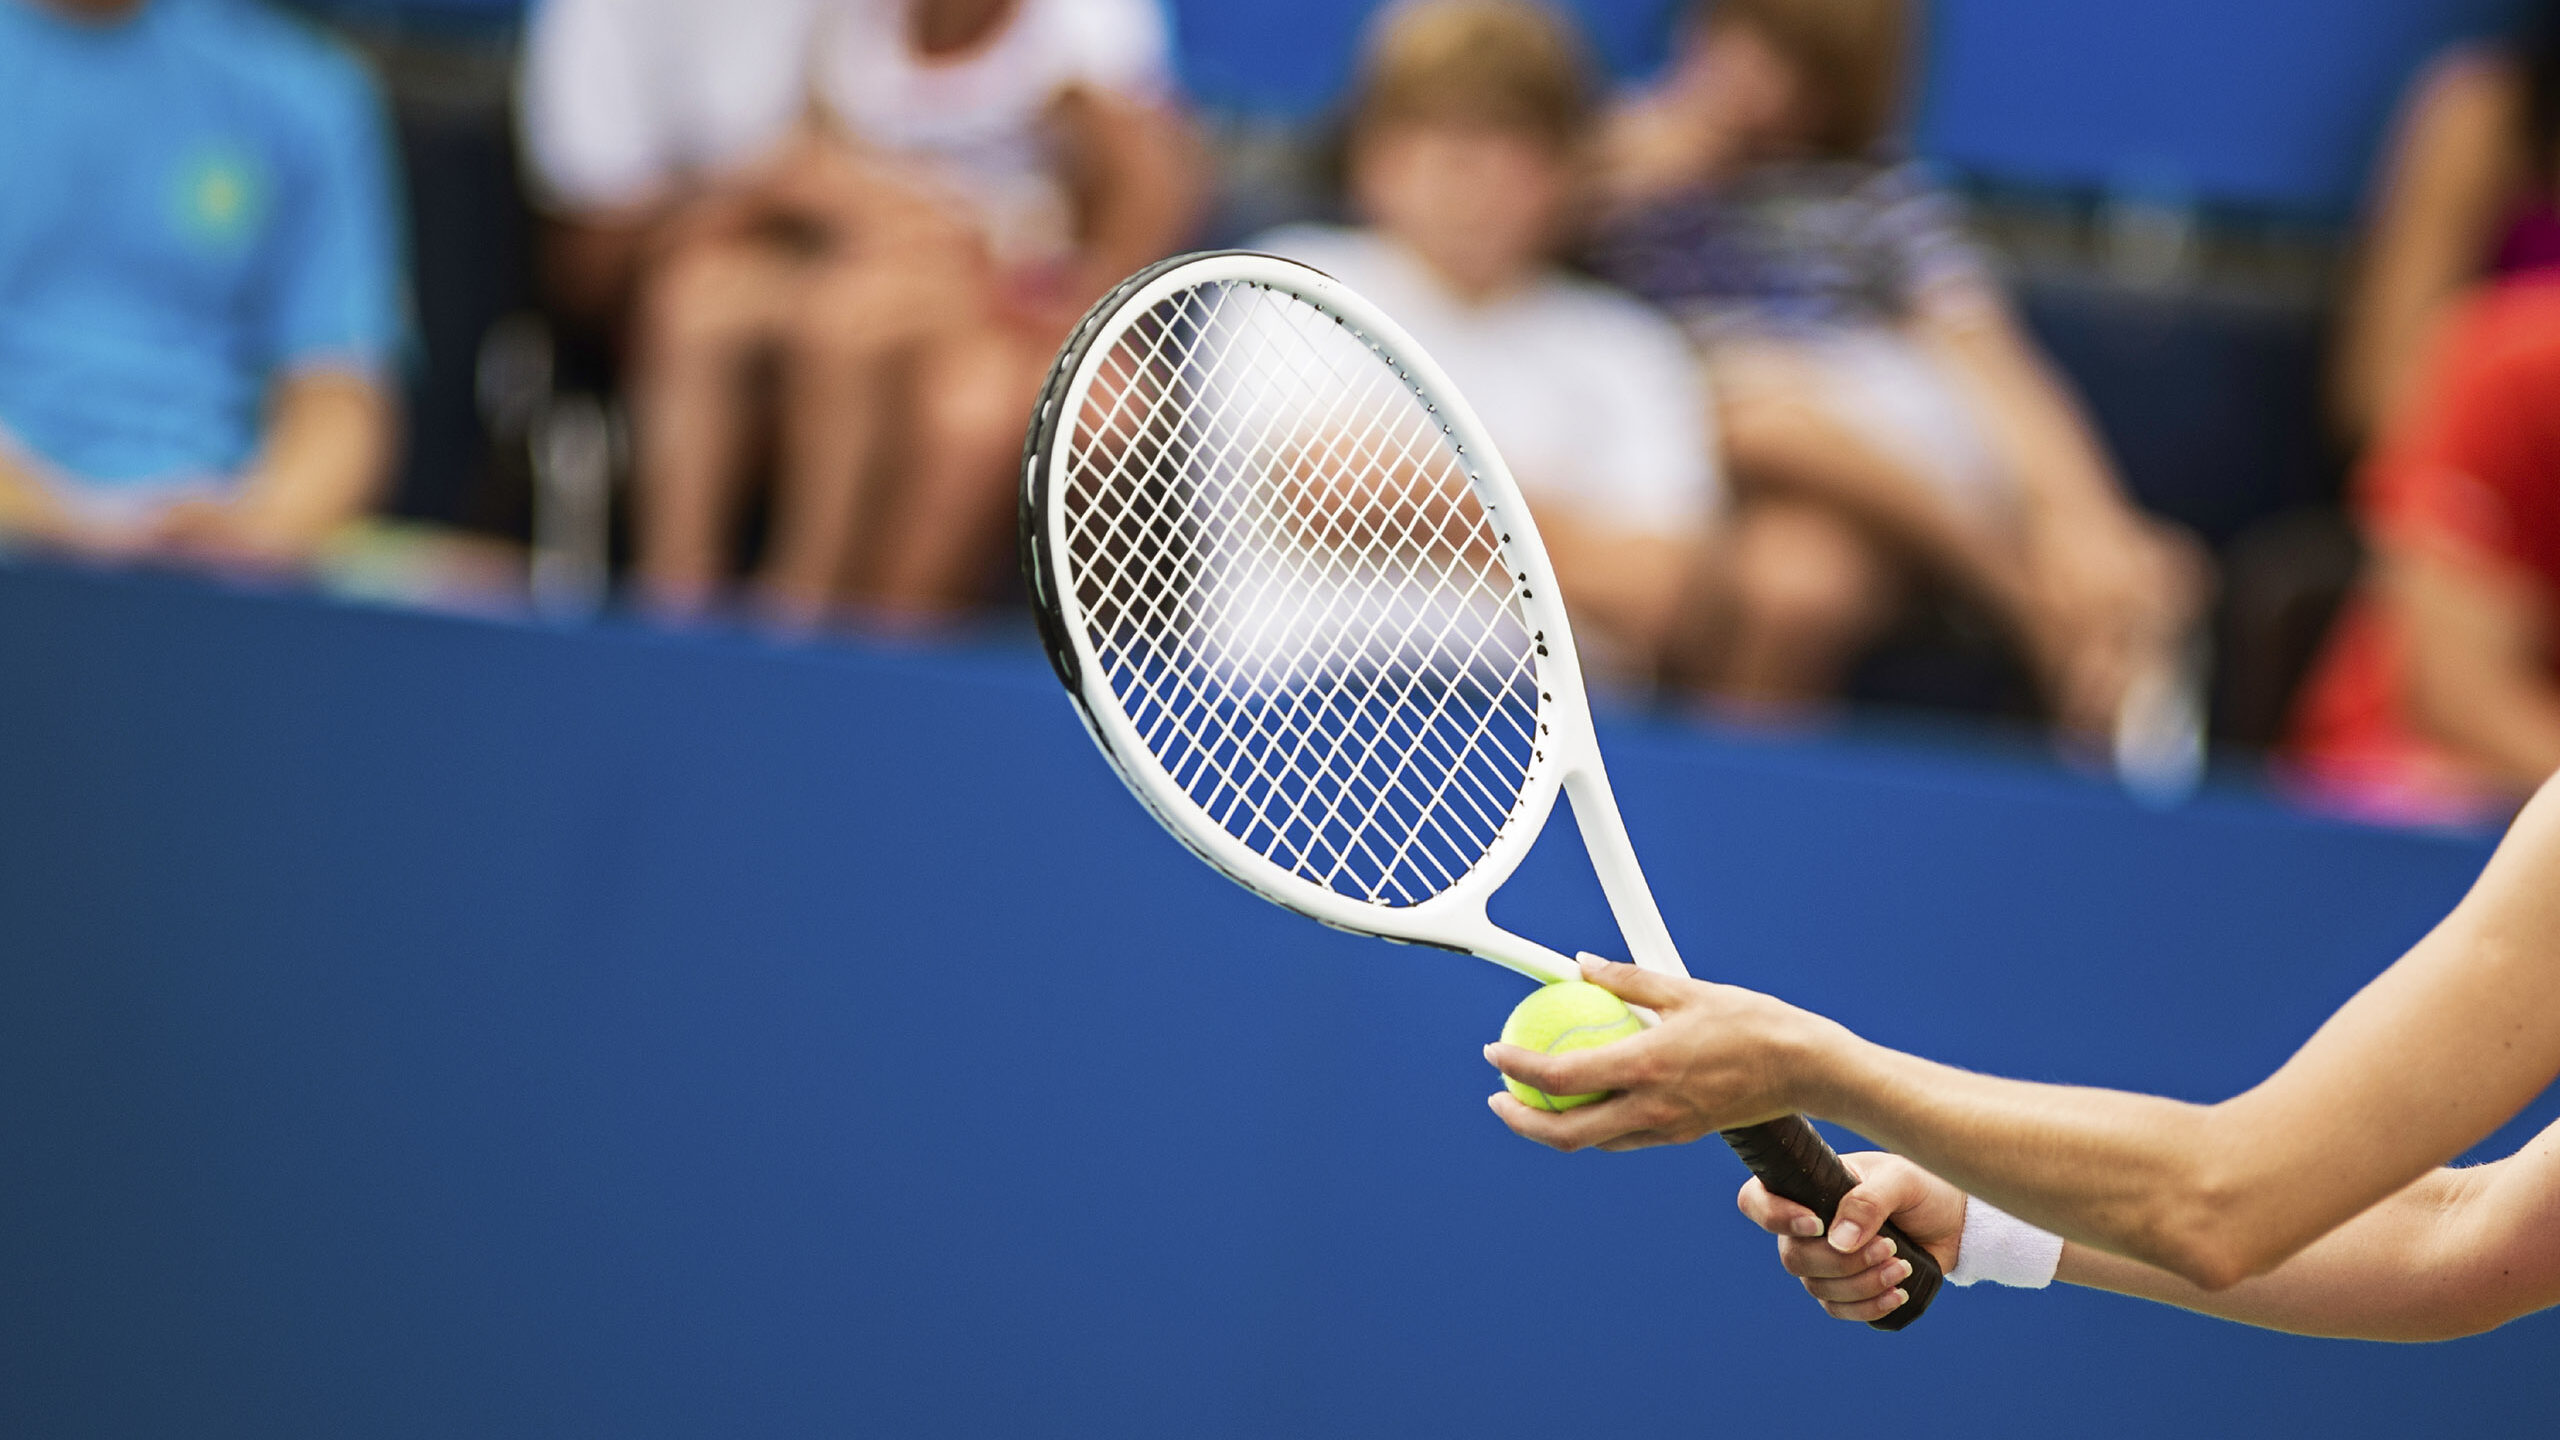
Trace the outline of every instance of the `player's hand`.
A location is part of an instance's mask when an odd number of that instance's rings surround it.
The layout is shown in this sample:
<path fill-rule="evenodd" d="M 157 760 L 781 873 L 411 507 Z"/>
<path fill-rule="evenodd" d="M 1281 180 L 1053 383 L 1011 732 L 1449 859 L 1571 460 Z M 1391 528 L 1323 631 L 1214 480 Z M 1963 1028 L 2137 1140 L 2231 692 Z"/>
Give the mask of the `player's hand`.
<path fill-rule="evenodd" d="M 1525 1137 L 1564 1151 L 1597 1148 L 1615 1151 L 1689 1142 L 1712 1132 L 1761 1123 L 1799 1110 L 1798 1085 L 1809 1058 L 1829 1036 L 1846 1036 L 1836 1025 L 1757 992 L 1690 979 L 1674 978 L 1585 955 L 1582 977 L 1660 1015 L 1660 1024 L 1641 1034 L 1597 1048 L 1550 1055 L 1499 1043 L 1486 1047 L 1485 1056 L 1499 1070 L 1551 1095 L 1615 1092 L 1606 1100 L 1560 1113 L 1533 1109 L 1503 1091 L 1488 1100 L 1504 1124 Z"/>
<path fill-rule="evenodd" d="M 1842 1201 L 1828 1234 L 1812 1210 L 1768 1192 L 1756 1177 L 1742 1187 L 1736 1203 L 1745 1216 L 1778 1238 L 1779 1261 L 1834 1318 L 1864 1323 L 1878 1319 L 1905 1302 L 1901 1284 L 1912 1272 L 1908 1259 L 1895 1254 L 1892 1241 L 1882 1237 L 1881 1228 L 1888 1219 L 1949 1272 L 1957 1266 L 1968 1197 L 1952 1185 L 1900 1156 L 1882 1152 L 1865 1152 L 1842 1157 L 1860 1182 Z"/>

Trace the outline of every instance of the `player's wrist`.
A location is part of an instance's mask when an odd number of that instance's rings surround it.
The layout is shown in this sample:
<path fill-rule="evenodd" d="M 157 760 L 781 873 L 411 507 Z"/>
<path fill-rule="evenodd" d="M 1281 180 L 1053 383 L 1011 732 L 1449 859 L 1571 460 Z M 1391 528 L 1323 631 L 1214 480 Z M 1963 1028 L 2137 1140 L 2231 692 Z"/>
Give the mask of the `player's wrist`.
<path fill-rule="evenodd" d="M 2008 1214 L 1976 1196 L 1968 1197 L 1954 1267 L 1946 1272 L 1947 1282 L 1961 1287 L 1986 1282 L 2013 1288 L 2046 1288 L 2057 1276 L 2066 1245 L 2062 1238 Z"/>
<path fill-rule="evenodd" d="M 1772 1044 L 1772 1068 L 1778 1093 L 1772 1098 L 1782 1111 L 1838 1119 L 1846 1097 L 1854 1090 L 1853 1073 L 1859 1068 L 1862 1049 L 1871 1048 L 1859 1036 L 1834 1020 L 1789 1006 L 1784 1021 L 1776 1028 Z"/>

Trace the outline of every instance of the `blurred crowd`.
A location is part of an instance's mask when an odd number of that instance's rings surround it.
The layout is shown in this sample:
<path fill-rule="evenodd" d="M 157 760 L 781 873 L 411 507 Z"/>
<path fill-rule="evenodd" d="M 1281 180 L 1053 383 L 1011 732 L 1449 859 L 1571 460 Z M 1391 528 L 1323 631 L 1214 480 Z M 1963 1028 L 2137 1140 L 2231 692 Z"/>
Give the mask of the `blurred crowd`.
<path fill-rule="evenodd" d="M 1907 150 L 1920 15 L 1911 0 L 1709 0 L 1681 11 L 1669 65 L 1638 89 L 1609 93 L 1568 13 L 1535 0 L 1402 0 L 1374 17 L 1329 139 L 1336 192 L 1322 215 L 1236 240 L 1326 269 L 1398 316 L 1475 402 L 1537 509 L 1586 648 L 1619 688 L 1770 724 L 1828 712 L 1871 650 L 1926 615 L 1999 655 L 2067 746 L 2122 757 L 2195 755 L 2201 640 L 2218 582 L 2207 548 L 2136 504 L 2071 385 L 2033 340 L 1959 204 Z M 1185 106 L 1157 0 L 541 0 L 523 37 L 516 114 L 549 322 L 601 355 L 628 437 L 626 598 L 662 623 L 748 623 L 794 633 L 938 634 L 1011 603 L 1011 511 L 1023 428 L 1043 369 L 1077 316 L 1126 272 L 1207 239 L 1217 153 Z M 397 167 L 373 80 L 346 48 L 257 0 L 0 0 L 0 544 L 100 562 L 277 574 L 312 566 L 382 497 L 409 337 Z M 2428 821 L 2492 817 L 2560 764 L 2560 3 L 2503 42 L 2441 57 L 2415 81 L 2377 177 L 2336 331 L 2333 404 L 2368 562 L 2290 711 L 2281 755 L 2303 793 L 2370 816 Z"/>

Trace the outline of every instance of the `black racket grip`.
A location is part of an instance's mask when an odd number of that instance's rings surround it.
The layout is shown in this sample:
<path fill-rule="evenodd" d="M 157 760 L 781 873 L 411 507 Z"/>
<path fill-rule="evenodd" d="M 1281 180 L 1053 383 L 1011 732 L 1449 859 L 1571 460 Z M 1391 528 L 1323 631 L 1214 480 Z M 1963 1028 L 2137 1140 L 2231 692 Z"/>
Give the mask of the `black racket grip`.
<path fill-rule="evenodd" d="M 1857 1184 L 1854 1176 L 1809 1121 L 1798 1115 L 1721 1134 L 1770 1192 L 1810 1208 L 1829 1226 L 1841 1200 Z M 1896 1332 L 1919 1319 L 1940 1291 L 1944 1276 L 1934 1257 L 1889 1222 L 1883 1231 L 1912 1266 L 1912 1274 L 1900 1284 L 1907 1297 L 1903 1304 L 1869 1325 L 1879 1330 Z"/>

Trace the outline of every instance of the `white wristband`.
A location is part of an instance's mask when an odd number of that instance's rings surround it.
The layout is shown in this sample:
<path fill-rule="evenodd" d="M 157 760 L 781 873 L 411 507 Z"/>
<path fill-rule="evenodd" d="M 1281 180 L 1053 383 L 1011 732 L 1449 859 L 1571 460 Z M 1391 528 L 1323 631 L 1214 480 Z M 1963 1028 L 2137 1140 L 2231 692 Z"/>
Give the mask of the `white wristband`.
<path fill-rule="evenodd" d="M 2054 1280 L 2065 1241 L 2061 1238 L 2018 1219 L 1976 1197 L 1968 1197 L 1957 1266 L 1944 1277 L 1958 1287 L 1984 1282 L 2019 1288 L 2044 1288 Z"/>

